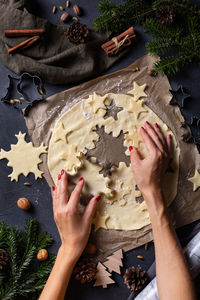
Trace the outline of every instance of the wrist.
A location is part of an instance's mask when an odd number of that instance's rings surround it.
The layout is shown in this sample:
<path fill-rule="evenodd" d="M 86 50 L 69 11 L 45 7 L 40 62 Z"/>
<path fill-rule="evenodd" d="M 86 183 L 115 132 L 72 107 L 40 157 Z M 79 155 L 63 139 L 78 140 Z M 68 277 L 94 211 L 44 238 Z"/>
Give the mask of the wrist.
<path fill-rule="evenodd" d="M 65 262 L 71 265 L 75 265 L 78 260 L 80 256 L 76 251 L 72 251 L 74 250 L 69 248 L 64 245 L 62 243 L 59 249 L 58 254 L 62 259 L 64 263 Z"/>
<path fill-rule="evenodd" d="M 162 191 L 161 189 L 157 188 L 151 188 L 143 192 L 143 196 L 146 202 L 151 219 L 154 217 L 159 217 L 167 212 L 167 209 L 163 198 Z"/>

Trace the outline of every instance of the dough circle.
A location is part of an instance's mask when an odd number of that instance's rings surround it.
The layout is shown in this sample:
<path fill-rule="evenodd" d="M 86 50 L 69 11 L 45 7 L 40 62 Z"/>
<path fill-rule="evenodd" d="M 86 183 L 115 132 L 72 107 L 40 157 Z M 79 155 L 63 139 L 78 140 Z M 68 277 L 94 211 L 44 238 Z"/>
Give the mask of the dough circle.
<path fill-rule="evenodd" d="M 65 113 L 61 117 L 57 122 L 53 130 L 49 145 L 48 158 L 48 167 L 53 180 L 56 184 L 58 175 L 63 168 L 71 175 L 71 179 L 75 184 L 80 177 L 84 177 L 85 181 L 84 193 L 88 196 L 103 193 L 103 197 L 99 203 L 97 215 L 94 220 L 95 229 L 101 228 L 120 230 L 136 230 L 150 224 L 150 219 L 144 200 L 141 204 L 141 194 L 137 187 L 130 169 L 122 161 L 118 168 L 114 168 L 111 177 L 104 177 L 99 172 L 102 167 L 95 163 L 95 159 L 86 160 L 84 155 L 86 152 L 85 148 L 92 149 L 94 145 L 93 141 L 97 141 L 99 137 L 94 130 L 97 126 L 104 126 L 106 134 L 112 133 L 113 137 L 118 137 L 122 129 L 124 134 L 124 146 L 129 146 L 135 144 L 138 148 L 141 154 L 145 157 L 147 152 L 139 132 L 139 128 L 147 121 L 152 124 L 157 123 L 162 130 L 165 136 L 171 134 L 173 138 L 173 159 L 170 170 L 166 173 L 163 179 L 163 193 L 168 206 L 176 196 L 179 170 L 179 156 L 180 150 L 172 132 L 155 113 L 141 101 L 132 96 L 130 90 L 129 95 L 109 93 L 101 97 L 95 93 L 88 98 L 77 103 Z M 105 118 L 106 110 L 106 105 L 109 105 L 114 99 L 116 106 L 124 108 L 117 115 L 117 121 L 112 116 Z M 128 147 L 125 155 L 129 155 Z"/>

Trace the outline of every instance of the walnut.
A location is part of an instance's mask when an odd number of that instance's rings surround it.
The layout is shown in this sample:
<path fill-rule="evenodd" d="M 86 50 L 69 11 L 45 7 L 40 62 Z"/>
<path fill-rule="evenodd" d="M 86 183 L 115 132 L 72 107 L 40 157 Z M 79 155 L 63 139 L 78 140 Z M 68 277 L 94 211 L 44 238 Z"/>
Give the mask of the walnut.
<path fill-rule="evenodd" d="M 26 198 L 19 198 L 17 202 L 17 206 L 21 209 L 24 210 L 29 210 L 31 208 L 31 204 L 29 200 Z"/>
<path fill-rule="evenodd" d="M 45 261 L 48 257 L 48 251 L 46 249 L 42 249 L 38 251 L 37 255 L 37 259 L 40 261 Z"/>

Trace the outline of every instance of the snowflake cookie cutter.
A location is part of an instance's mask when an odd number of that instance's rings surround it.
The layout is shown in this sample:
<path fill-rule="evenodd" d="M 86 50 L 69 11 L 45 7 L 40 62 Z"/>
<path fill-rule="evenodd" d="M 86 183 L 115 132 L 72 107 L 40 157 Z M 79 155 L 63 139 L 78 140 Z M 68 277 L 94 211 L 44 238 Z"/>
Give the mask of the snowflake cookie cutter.
<path fill-rule="evenodd" d="M 39 76 L 33 75 L 27 72 L 23 72 L 19 77 L 15 77 L 10 75 L 8 75 L 8 79 L 9 81 L 7 89 L 5 96 L 0 99 L 3 102 L 10 105 L 14 105 L 12 106 L 17 109 L 22 109 L 16 104 L 21 102 L 17 99 L 19 101 L 14 100 L 14 102 L 11 102 L 12 93 L 14 88 L 14 81 L 18 81 L 16 88 L 16 90 L 21 96 L 21 101 L 23 98 L 23 101 L 29 104 L 25 109 L 25 113 L 26 113 L 26 109 L 30 106 L 32 107 L 35 102 L 38 101 L 44 100 L 46 95 L 44 85 L 41 78 Z M 29 100 L 22 86 L 23 82 L 28 79 L 31 79 L 38 92 L 42 97 L 36 100 L 34 99 Z"/>

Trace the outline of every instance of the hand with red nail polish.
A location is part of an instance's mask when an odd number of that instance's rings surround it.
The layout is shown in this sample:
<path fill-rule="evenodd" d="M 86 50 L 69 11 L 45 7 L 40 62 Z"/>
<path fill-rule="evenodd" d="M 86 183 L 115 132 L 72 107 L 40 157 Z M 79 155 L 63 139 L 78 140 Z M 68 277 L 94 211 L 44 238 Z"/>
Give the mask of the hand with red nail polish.
<path fill-rule="evenodd" d="M 73 258 L 78 259 L 85 247 L 90 233 L 92 220 L 96 207 L 99 196 L 93 197 L 85 209 L 84 213 L 79 213 L 78 208 L 80 200 L 81 193 L 84 185 L 84 179 L 85 178 L 81 177 L 71 195 L 69 197 L 68 190 L 68 183 L 66 171 L 62 170 L 58 177 L 57 186 L 52 188 L 53 192 L 53 208 L 55 221 L 59 231 L 62 243 L 62 248 L 68 253 L 73 253 Z"/>
<path fill-rule="evenodd" d="M 167 197 L 165 200 L 162 193 L 162 180 L 169 164 L 172 144 L 172 136 L 168 135 L 165 139 L 157 123 L 152 126 L 147 121 L 143 127 L 141 127 L 140 132 L 149 154 L 145 158 L 141 156 L 137 149 L 134 146 L 130 154 L 132 171 L 137 185 L 142 194 L 147 206 L 152 228 L 156 259 L 156 279 L 158 290 L 158 298 L 165 300 L 179 299 L 190 300 L 196 300 L 195 291 L 190 273 L 181 247 L 178 240 L 167 209 Z M 169 186 L 173 183 L 168 179 L 167 185 Z"/>
<path fill-rule="evenodd" d="M 161 192 L 161 181 L 164 174 L 165 173 L 169 163 L 171 148 L 171 139 L 170 135 L 165 138 L 159 128 L 157 123 L 152 126 L 147 122 L 145 122 L 144 127 L 141 127 L 140 132 L 143 139 L 146 147 L 148 151 L 148 155 L 143 159 L 140 154 L 134 146 L 131 152 L 131 166 L 134 176 L 136 182 L 141 192 L 144 196 L 154 191 Z"/>
<path fill-rule="evenodd" d="M 75 188 L 69 196 L 68 190 L 68 180 L 66 172 L 63 169 L 58 176 L 57 186 L 52 186 L 53 208 L 54 217 L 61 239 L 61 245 L 58 252 L 55 263 L 47 282 L 39 299 L 41 300 L 64 299 L 65 293 L 74 267 L 77 261 L 86 247 L 91 230 L 91 223 L 99 201 L 101 197 L 100 195 L 93 197 L 86 206 L 83 212 L 79 210 L 80 197 L 84 184 L 84 177 L 80 178 Z"/>

